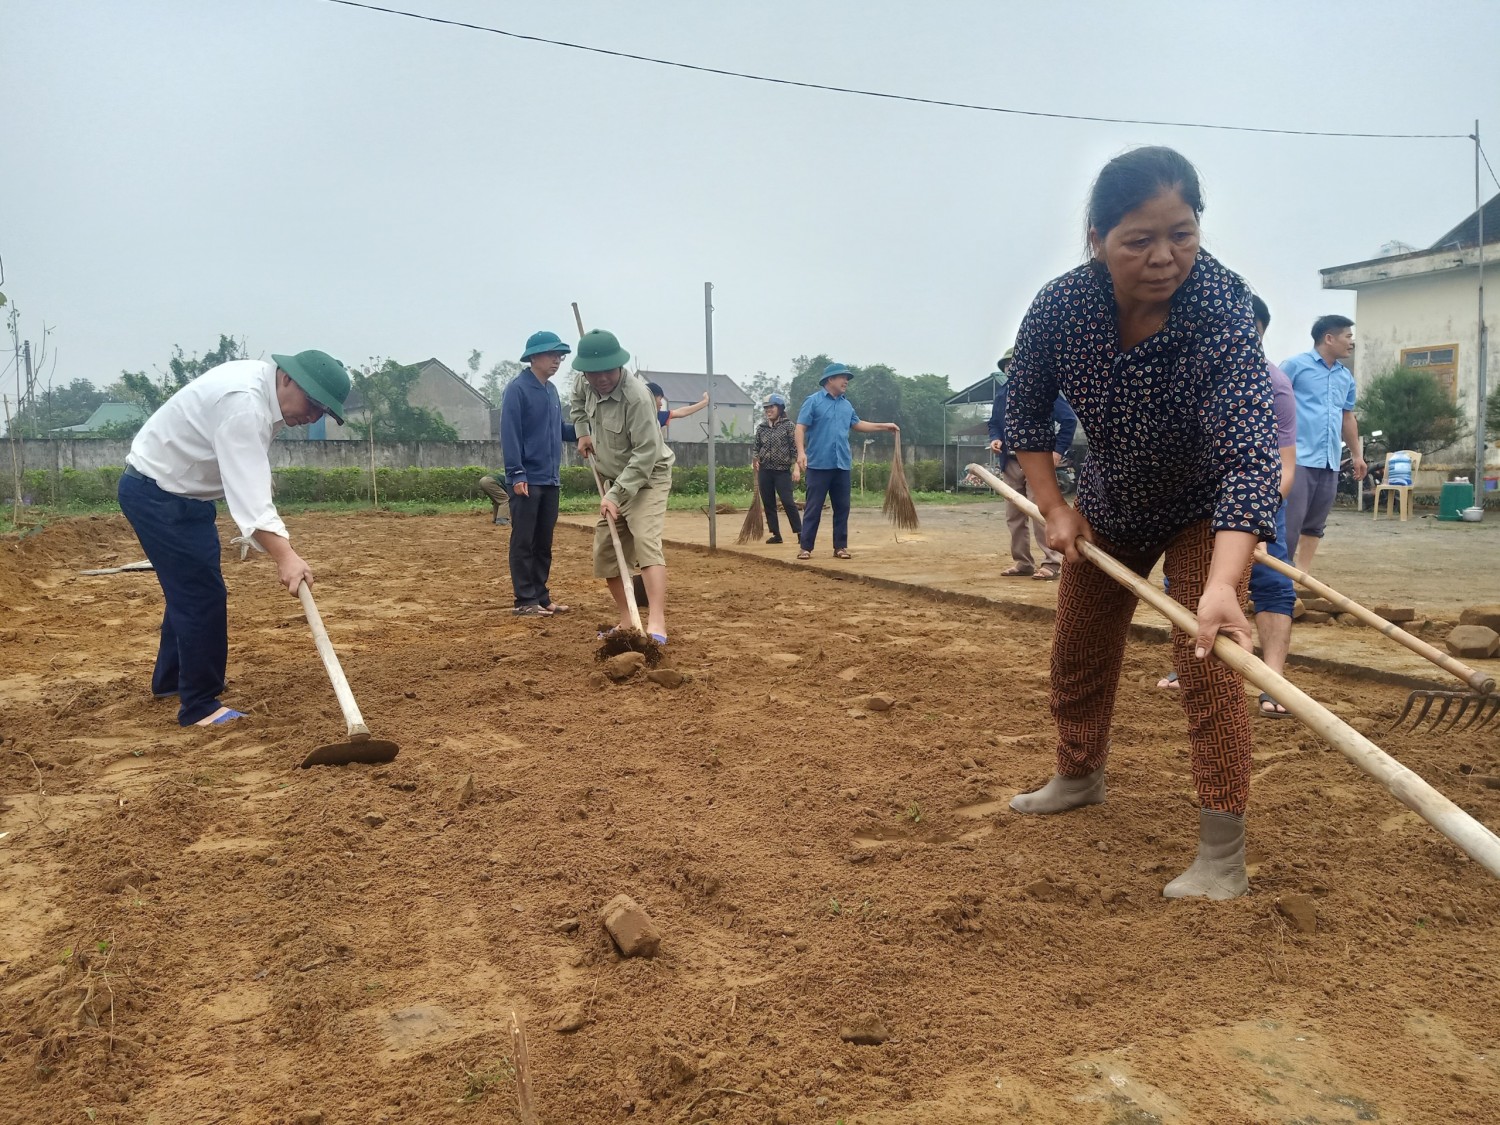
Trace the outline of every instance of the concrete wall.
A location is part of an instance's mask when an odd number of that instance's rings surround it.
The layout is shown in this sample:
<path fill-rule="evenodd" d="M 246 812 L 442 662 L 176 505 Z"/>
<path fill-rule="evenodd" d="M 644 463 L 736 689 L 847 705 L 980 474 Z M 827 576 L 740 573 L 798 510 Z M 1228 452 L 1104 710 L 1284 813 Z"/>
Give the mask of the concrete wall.
<path fill-rule="evenodd" d="M 457 468 L 475 466 L 496 469 L 504 467 L 500 443 L 491 441 L 463 441 L 452 443 L 375 443 L 376 465 L 385 468 Z M 123 467 L 130 445 L 128 441 L 29 439 L 19 442 L 24 469 L 91 469 Z M 314 468 L 369 467 L 370 445 L 352 441 L 274 441 L 270 452 L 272 467 L 305 467 Z M 719 465 L 730 467 L 750 465 L 752 444 L 719 442 L 715 445 Z M 689 467 L 707 465 L 707 443 L 669 441 L 680 466 Z M 938 446 L 902 447 L 906 460 L 936 459 L 945 453 Z M 572 444 L 563 445 L 564 464 L 579 463 Z M 957 459 L 980 458 L 982 449 L 965 447 Z M 8 476 L 8 454 L 0 453 L 0 466 Z M 946 452 L 950 465 L 955 461 L 955 451 L 951 446 Z M 872 446 L 872 459 L 882 455 Z"/>

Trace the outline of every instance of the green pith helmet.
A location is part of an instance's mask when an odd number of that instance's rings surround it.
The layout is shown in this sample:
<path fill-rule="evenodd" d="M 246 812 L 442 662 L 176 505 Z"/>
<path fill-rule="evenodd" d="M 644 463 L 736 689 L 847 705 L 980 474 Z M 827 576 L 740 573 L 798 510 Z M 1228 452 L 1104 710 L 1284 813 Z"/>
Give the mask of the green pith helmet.
<path fill-rule="evenodd" d="M 540 354 L 553 354 L 565 355 L 571 352 L 570 346 L 566 344 L 554 333 L 547 331 L 539 331 L 529 337 L 520 359 L 524 361 Z"/>
<path fill-rule="evenodd" d="M 344 424 L 343 407 L 351 389 L 350 376 L 342 363 L 320 350 L 306 350 L 293 355 L 272 354 L 273 360 L 312 400 L 322 407 L 340 425 Z"/>
<path fill-rule="evenodd" d="M 998 369 L 1003 372 L 1007 371 L 1014 357 L 1015 347 L 1006 348 L 1006 350 L 997 365 Z"/>
<path fill-rule="evenodd" d="M 623 348 L 614 334 L 606 330 L 597 329 L 586 332 L 580 339 L 575 357 L 572 362 L 572 368 L 583 373 L 592 373 L 612 370 L 623 367 L 630 358 L 630 353 Z"/>

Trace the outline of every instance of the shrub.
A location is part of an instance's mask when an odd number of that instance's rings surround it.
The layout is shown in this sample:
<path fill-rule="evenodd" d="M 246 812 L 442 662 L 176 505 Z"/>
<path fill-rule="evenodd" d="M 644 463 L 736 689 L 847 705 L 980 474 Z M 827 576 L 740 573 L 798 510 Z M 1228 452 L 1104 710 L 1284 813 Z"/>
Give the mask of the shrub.
<path fill-rule="evenodd" d="M 1382 442 L 1389 450 L 1412 450 L 1427 454 L 1454 444 L 1464 438 L 1466 431 L 1464 411 L 1430 375 L 1418 369 L 1395 367 L 1372 380 L 1361 396 L 1359 411 L 1363 432 L 1383 431 Z"/>

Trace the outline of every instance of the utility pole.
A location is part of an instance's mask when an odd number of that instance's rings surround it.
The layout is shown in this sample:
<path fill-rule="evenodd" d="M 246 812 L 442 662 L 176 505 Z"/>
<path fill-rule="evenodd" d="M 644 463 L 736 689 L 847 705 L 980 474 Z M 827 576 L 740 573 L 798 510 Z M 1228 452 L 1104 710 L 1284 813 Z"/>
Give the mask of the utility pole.
<path fill-rule="evenodd" d="M 1483 515 L 1486 442 L 1485 438 L 1487 398 L 1487 346 L 1488 336 L 1485 315 L 1484 288 L 1484 257 L 1485 253 L 1484 212 L 1480 188 L 1480 165 L 1482 153 L 1480 145 L 1479 122 L 1476 118 L 1473 137 L 1475 148 L 1475 187 L 1478 253 L 1478 335 L 1475 438 L 1476 446 L 1476 465 L 1474 477 L 1474 504 Z"/>
<path fill-rule="evenodd" d="M 704 282 L 706 371 L 709 385 L 707 413 L 708 417 L 708 439 L 707 443 L 708 459 L 707 471 L 709 518 L 709 547 L 712 552 L 716 549 L 716 384 L 714 376 L 712 282 Z"/>

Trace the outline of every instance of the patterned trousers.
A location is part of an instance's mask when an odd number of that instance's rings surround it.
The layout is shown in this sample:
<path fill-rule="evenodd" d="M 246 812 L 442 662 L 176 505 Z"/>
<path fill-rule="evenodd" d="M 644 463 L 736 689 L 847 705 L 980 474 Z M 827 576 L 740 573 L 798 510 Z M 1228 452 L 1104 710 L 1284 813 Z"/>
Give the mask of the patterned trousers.
<path fill-rule="evenodd" d="M 1051 660 L 1051 710 L 1058 729 L 1057 774 L 1079 778 L 1104 766 L 1110 743 L 1110 728 L 1129 624 L 1137 602 L 1136 596 L 1088 562 L 1064 565 L 1059 583 L 1057 616 Z M 1195 658 L 1194 638 L 1172 629 L 1173 660 L 1187 717 L 1194 782 L 1202 808 L 1243 815 L 1248 799 L 1252 744 L 1250 719 L 1241 678 L 1220 662 Z M 1208 574 L 1214 535 L 1207 521 L 1184 530 L 1165 545 L 1165 570 L 1173 598 L 1195 613 Z M 1118 549 L 1100 539 L 1097 544 L 1141 576 L 1148 576 L 1163 549 L 1138 552 Z M 1242 606 L 1247 598 L 1248 569 L 1237 585 Z"/>

